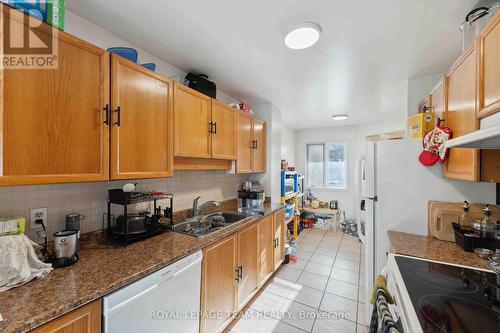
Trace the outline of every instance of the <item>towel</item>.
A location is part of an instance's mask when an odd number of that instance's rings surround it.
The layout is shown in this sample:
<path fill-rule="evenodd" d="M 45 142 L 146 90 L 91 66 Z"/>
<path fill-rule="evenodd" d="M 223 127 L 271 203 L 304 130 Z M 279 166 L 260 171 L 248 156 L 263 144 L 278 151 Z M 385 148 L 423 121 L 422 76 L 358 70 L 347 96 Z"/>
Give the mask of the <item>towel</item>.
<path fill-rule="evenodd" d="M 394 304 L 394 301 L 387 289 L 387 281 L 384 275 L 378 275 L 375 281 L 374 286 L 372 290 L 371 296 L 370 303 L 374 305 L 376 304 L 378 290 L 381 289 L 384 293 L 385 298 L 389 304 Z"/>
<path fill-rule="evenodd" d="M 45 276 L 53 269 L 51 264 L 44 263 L 38 259 L 34 248 L 41 248 L 38 244 L 32 241 L 24 234 L 13 235 L 0 237 L 0 292 L 22 285 L 36 278 L 40 278 Z"/>
<path fill-rule="evenodd" d="M 384 290 L 380 288 L 376 293 L 376 301 L 374 305 L 370 323 L 369 333 L 400 333 L 399 329 L 393 318 L 391 313 L 389 309 L 388 302 L 385 296 L 386 294 Z"/>

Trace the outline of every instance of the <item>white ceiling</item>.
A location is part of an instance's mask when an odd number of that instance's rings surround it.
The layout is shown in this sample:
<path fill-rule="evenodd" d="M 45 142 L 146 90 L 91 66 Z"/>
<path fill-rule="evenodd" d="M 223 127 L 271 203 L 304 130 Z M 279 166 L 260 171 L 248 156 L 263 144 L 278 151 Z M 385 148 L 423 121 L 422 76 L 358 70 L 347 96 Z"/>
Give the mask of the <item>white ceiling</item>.
<path fill-rule="evenodd" d="M 292 128 L 309 128 L 362 123 L 385 117 L 392 117 L 406 113 L 407 77 L 444 72 L 459 54 L 459 39 L 458 28 L 468 10 L 472 8 L 477 0 L 237 0 L 170 0 L 166 1 L 150 0 L 81 0 L 68 2 L 69 9 L 183 70 L 207 73 L 221 90 L 250 104 L 256 104 L 269 101 L 282 109 L 284 122 Z M 305 50 L 292 50 L 285 47 L 283 40 L 288 24 L 303 20 L 319 23 L 323 29 L 323 35 L 317 45 Z M 351 116 L 347 122 L 332 122 L 330 114 L 347 113 Z"/>

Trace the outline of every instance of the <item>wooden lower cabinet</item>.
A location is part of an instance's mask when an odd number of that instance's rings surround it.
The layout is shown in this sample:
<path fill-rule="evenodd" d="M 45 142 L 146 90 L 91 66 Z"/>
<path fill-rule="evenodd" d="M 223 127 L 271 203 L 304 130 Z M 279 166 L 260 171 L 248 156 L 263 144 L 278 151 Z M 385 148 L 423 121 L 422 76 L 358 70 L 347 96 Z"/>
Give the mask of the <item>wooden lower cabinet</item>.
<path fill-rule="evenodd" d="M 212 317 L 202 316 L 200 324 L 200 333 L 212 333 L 219 332 L 232 320 L 232 313 L 236 310 L 237 272 L 237 233 L 230 236 L 203 250 L 202 271 L 201 311 L 205 313 L 218 313 L 221 315 Z"/>
<path fill-rule="evenodd" d="M 238 268 L 240 272 L 240 275 L 238 283 L 238 310 L 241 310 L 248 301 L 250 296 L 258 289 L 260 280 L 259 277 L 259 224 L 255 222 L 255 224 L 247 228 L 242 231 L 238 232 Z"/>
<path fill-rule="evenodd" d="M 100 299 L 78 308 L 33 330 L 29 333 L 97 333 L 101 332 L 101 301 Z"/>
<path fill-rule="evenodd" d="M 275 238 L 273 222 L 273 215 L 269 215 L 260 220 L 259 225 L 260 251 L 259 255 L 260 269 L 260 283 L 261 285 L 273 274 L 274 270 L 274 240 Z"/>
<path fill-rule="evenodd" d="M 274 237 L 274 271 L 277 270 L 282 263 L 284 259 L 285 255 L 285 234 L 286 230 L 285 221 L 285 211 L 282 209 L 274 213 L 273 217 Z"/>

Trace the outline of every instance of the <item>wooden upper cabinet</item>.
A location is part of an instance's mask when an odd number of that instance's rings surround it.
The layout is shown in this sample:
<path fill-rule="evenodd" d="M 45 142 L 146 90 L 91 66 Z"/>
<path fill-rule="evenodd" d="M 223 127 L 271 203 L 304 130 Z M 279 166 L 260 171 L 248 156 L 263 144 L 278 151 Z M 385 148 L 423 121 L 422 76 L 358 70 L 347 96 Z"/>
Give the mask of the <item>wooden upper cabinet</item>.
<path fill-rule="evenodd" d="M 100 299 L 82 306 L 33 330 L 29 333 L 97 333 L 101 332 L 101 301 Z"/>
<path fill-rule="evenodd" d="M 234 234 L 208 247 L 203 251 L 202 270 L 201 307 L 201 311 L 217 313 L 221 313 L 221 316 L 215 316 L 214 318 L 202 317 L 200 324 L 200 333 L 210 333 L 219 332 L 232 318 L 231 313 L 236 310 L 236 297 L 237 282 L 236 278 L 237 260 L 237 234 Z"/>
<path fill-rule="evenodd" d="M 254 118 L 253 121 L 253 132 L 255 143 L 254 156 L 253 160 L 254 166 L 254 172 L 266 172 L 266 123 L 258 119 Z"/>
<path fill-rule="evenodd" d="M 482 31 L 479 37 L 478 59 L 479 67 L 478 65 L 479 78 L 478 82 L 479 98 L 479 108 L 478 117 L 483 118 L 500 111 L 500 12 L 498 12 L 486 27 Z"/>
<path fill-rule="evenodd" d="M 423 101 L 419 103 L 418 108 L 418 113 L 423 113 L 428 112 L 431 106 L 431 97 L 429 94 Z"/>
<path fill-rule="evenodd" d="M 172 103 L 173 81 L 162 77 L 143 67 L 114 54 L 110 57 L 112 62 L 111 77 L 112 94 L 111 123 L 112 142 L 111 149 L 111 179 L 119 179 L 169 177 L 173 174 L 173 136 Z"/>
<path fill-rule="evenodd" d="M 253 117 L 246 113 L 238 112 L 238 147 L 237 145 L 238 150 L 236 166 L 236 173 L 249 173 L 253 172 L 253 152 L 254 148 L 253 141 Z"/>
<path fill-rule="evenodd" d="M 446 76 L 447 96 L 446 117 L 446 123 L 453 131 L 454 137 L 458 137 L 474 131 L 479 128 L 479 122 L 476 116 L 476 72 L 477 56 L 474 43 L 457 61 Z M 445 177 L 449 178 L 473 181 L 479 181 L 479 149 L 457 148 L 450 149 L 449 157 L 444 168 L 444 173 Z"/>
<path fill-rule="evenodd" d="M 260 252 L 259 256 L 260 278 L 260 283 L 261 285 L 271 276 L 274 271 L 274 241 L 275 235 L 272 214 L 262 218 L 259 224 L 259 234 Z"/>
<path fill-rule="evenodd" d="M 240 279 L 238 282 L 238 310 L 241 310 L 247 302 L 249 297 L 258 289 L 260 280 L 259 277 L 259 224 L 256 223 L 237 233 L 238 235 L 238 268 L 240 269 L 241 275 Z"/>
<path fill-rule="evenodd" d="M 107 52 L 59 30 L 58 35 L 58 65 L 56 69 L 4 69 L 0 81 L 3 98 L 0 108 L 1 122 L 1 146 L 2 151 L 0 185 L 37 184 L 91 181 L 107 180 L 109 176 L 109 130 L 105 123 L 106 115 L 104 108 L 109 102 L 109 56 Z M 10 22 L 12 29 L 22 29 L 23 21 L 12 18 Z"/>
<path fill-rule="evenodd" d="M 284 259 L 285 255 L 285 212 L 283 208 L 273 214 L 274 236 L 275 241 L 274 242 L 274 270 L 278 269 Z"/>
<path fill-rule="evenodd" d="M 442 119 L 444 118 L 445 108 L 445 87 L 444 83 L 446 78 L 442 78 L 437 84 L 430 94 L 429 98 L 431 109 L 435 114 L 437 118 L 438 117 Z"/>
<path fill-rule="evenodd" d="M 237 124 L 238 122 L 236 109 L 216 100 L 212 99 L 212 136 L 212 147 L 211 158 L 235 160 L 237 156 Z"/>
<path fill-rule="evenodd" d="M 174 155 L 184 157 L 211 158 L 211 128 L 210 124 L 212 120 L 211 115 L 211 98 L 179 83 L 175 83 L 174 88 Z"/>

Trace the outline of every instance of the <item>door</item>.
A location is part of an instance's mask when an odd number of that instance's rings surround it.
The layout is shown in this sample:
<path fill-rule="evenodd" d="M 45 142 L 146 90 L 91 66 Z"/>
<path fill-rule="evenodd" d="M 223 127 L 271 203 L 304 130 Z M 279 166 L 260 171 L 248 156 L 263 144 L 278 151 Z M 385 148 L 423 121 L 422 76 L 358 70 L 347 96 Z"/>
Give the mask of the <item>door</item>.
<path fill-rule="evenodd" d="M 476 50 L 473 44 L 458 60 L 446 76 L 447 86 L 446 125 L 452 129 L 454 137 L 458 137 L 476 130 L 480 127 L 476 115 Z M 444 175 L 448 178 L 475 181 L 479 180 L 479 149 L 457 148 L 452 148 L 444 168 Z"/>
<path fill-rule="evenodd" d="M 269 215 L 261 219 L 259 223 L 260 249 L 259 262 L 260 270 L 260 279 L 261 285 L 273 274 L 274 270 L 274 235 L 273 216 Z"/>
<path fill-rule="evenodd" d="M 445 80 L 444 78 L 439 81 L 439 82 L 431 93 L 430 96 L 431 106 L 431 110 L 435 113 L 436 117 L 438 117 L 442 119 L 444 118 L 445 104 L 445 91 L 444 84 Z"/>
<path fill-rule="evenodd" d="M 3 150 L 0 166 L 0 185 L 38 184 L 91 181 L 100 181 L 109 179 L 109 132 L 106 120 L 106 106 L 109 102 L 109 56 L 107 52 L 59 30 L 58 35 L 58 66 L 54 69 L 3 69 L 3 80 L 0 80 L 3 104 L 0 108 L 1 150 Z M 10 22 L 12 30 L 22 29 L 22 14 L 18 17 L 11 17 Z"/>
<path fill-rule="evenodd" d="M 500 69 L 500 10 L 484 29 L 479 37 L 479 47 L 478 51 L 479 59 L 479 108 L 478 117 L 483 118 L 500 111 L 500 77 L 499 73 Z"/>
<path fill-rule="evenodd" d="M 101 300 L 99 299 L 91 303 L 82 306 L 33 330 L 29 333 L 90 333 L 88 332 L 97 333 L 101 332 Z"/>
<path fill-rule="evenodd" d="M 245 113 L 241 112 L 237 112 L 238 117 L 238 146 L 236 168 L 237 173 L 249 173 L 253 172 L 253 146 L 254 148 L 253 139 L 253 119 L 251 115 Z"/>
<path fill-rule="evenodd" d="M 211 158 L 211 98 L 179 83 L 175 83 L 174 92 L 174 155 L 182 157 Z"/>
<path fill-rule="evenodd" d="M 173 166 L 172 146 L 173 142 L 172 115 L 172 101 L 173 81 L 164 78 L 145 68 L 117 55 L 111 54 L 112 67 L 111 77 L 112 120 L 111 131 L 112 135 L 111 150 L 111 179 L 128 179 L 166 177 L 172 176 Z"/>
<path fill-rule="evenodd" d="M 221 159 L 235 160 L 237 156 L 237 113 L 235 109 L 218 101 L 212 99 L 212 124 L 213 126 L 211 131 L 212 139 L 212 158 Z"/>
<path fill-rule="evenodd" d="M 258 119 L 254 118 L 253 121 L 253 136 L 255 143 L 253 163 L 253 172 L 266 172 L 266 123 Z"/>
<path fill-rule="evenodd" d="M 273 214 L 274 230 L 274 270 L 278 269 L 284 259 L 285 255 L 285 224 L 284 226 L 285 218 L 285 211 L 282 209 Z"/>
<path fill-rule="evenodd" d="M 202 265 L 202 284 L 201 311 L 216 313 L 221 313 L 223 316 L 215 316 L 215 318 L 208 318 L 206 317 L 201 319 L 201 333 L 210 333 L 217 332 L 230 321 L 232 317 L 231 313 L 236 310 L 237 270 L 237 234 L 232 235 L 204 249 Z"/>
<path fill-rule="evenodd" d="M 238 267 L 240 275 L 238 283 L 238 311 L 245 305 L 248 300 L 248 297 L 259 287 L 259 272 L 258 268 L 259 258 L 259 233 L 258 223 L 256 223 L 242 231 L 238 232 Z"/>

